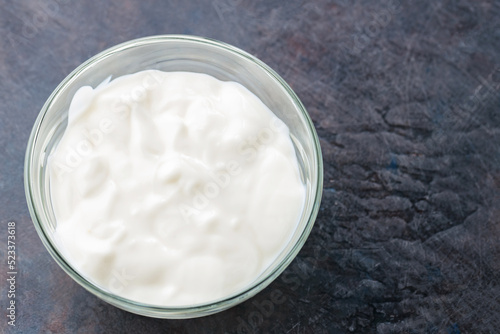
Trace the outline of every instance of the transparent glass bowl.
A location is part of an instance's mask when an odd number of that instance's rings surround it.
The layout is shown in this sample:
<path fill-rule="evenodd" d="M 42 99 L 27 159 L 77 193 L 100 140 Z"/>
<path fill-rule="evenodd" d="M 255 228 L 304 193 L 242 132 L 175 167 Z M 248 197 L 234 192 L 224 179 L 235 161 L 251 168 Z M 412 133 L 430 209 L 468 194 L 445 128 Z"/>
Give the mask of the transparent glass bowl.
<path fill-rule="evenodd" d="M 245 301 L 266 287 L 290 264 L 305 242 L 314 224 L 321 200 L 323 177 L 322 157 L 318 138 L 313 125 L 302 103 L 285 81 L 269 67 L 248 53 L 229 45 L 216 41 L 199 37 L 178 35 L 167 35 L 142 38 L 124 43 L 102 52 L 82 64 L 59 84 L 42 108 L 31 133 L 27 148 L 24 173 L 25 191 L 29 210 L 38 234 L 48 251 L 65 272 L 86 289 L 103 300 L 119 308 L 142 315 L 160 318 L 190 318 L 208 315 L 224 310 Z M 109 76 L 115 78 L 147 69 L 154 69 L 166 71 L 188 71 L 209 74 L 221 80 L 239 82 L 255 94 L 289 127 L 291 138 L 295 146 L 302 179 L 306 187 L 306 198 L 301 218 L 294 233 L 277 258 L 255 281 L 244 289 L 226 297 L 209 303 L 184 307 L 164 307 L 139 303 L 121 297 L 95 285 L 74 269 L 72 265 L 63 255 L 54 239 L 54 232 L 57 225 L 52 208 L 48 175 L 46 167 L 48 157 L 55 148 L 67 125 L 68 109 L 74 93 L 81 87 L 87 85 L 95 87 Z"/>

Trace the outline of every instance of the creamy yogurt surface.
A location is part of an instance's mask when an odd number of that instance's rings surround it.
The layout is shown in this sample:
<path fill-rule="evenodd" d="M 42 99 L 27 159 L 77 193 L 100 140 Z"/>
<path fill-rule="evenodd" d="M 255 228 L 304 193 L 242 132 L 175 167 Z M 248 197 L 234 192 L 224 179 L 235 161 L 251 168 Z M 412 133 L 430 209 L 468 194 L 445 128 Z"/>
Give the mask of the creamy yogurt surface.
<path fill-rule="evenodd" d="M 123 297 L 143 303 L 166 306 L 182 306 L 205 303 L 228 296 L 252 283 L 274 260 L 289 240 L 297 226 L 305 198 L 305 187 L 301 180 L 295 151 L 286 126 L 255 95 L 238 83 L 221 81 L 205 74 L 148 70 L 106 81 L 94 89 L 87 86 L 79 89 L 71 102 L 67 127 L 60 141 L 48 159 L 51 198 L 57 223 L 56 238 L 64 255 L 75 269 L 97 285 Z"/>

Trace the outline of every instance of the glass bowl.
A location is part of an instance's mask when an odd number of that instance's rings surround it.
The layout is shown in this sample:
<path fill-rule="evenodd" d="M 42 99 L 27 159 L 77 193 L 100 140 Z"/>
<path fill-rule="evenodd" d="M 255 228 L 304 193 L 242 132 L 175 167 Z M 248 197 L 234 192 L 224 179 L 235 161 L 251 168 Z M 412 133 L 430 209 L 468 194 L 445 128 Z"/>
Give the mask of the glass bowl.
<path fill-rule="evenodd" d="M 317 135 L 307 112 L 297 96 L 279 75 L 262 62 L 246 52 L 224 43 L 199 37 L 178 35 L 165 35 L 136 39 L 105 50 L 82 64 L 64 79 L 49 97 L 39 113 L 30 136 L 25 157 L 24 179 L 27 202 L 32 219 L 41 240 L 53 258 L 70 277 L 94 295 L 115 306 L 134 313 L 157 318 L 191 318 L 209 315 L 227 309 L 248 299 L 266 287 L 290 264 L 305 242 L 314 224 L 321 200 L 323 177 L 322 155 Z M 209 303 L 179 307 L 166 307 L 144 304 L 123 298 L 94 284 L 77 271 L 58 248 L 54 233 L 57 223 L 52 208 L 46 159 L 55 148 L 67 125 L 68 108 L 74 94 L 82 86 L 96 86 L 110 76 L 115 78 L 147 69 L 154 69 L 166 71 L 186 71 L 204 73 L 225 81 L 235 81 L 246 87 L 262 100 L 290 129 L 290 135 L 295 148 L 302 180 L 306 187 L 306 197 L 302 214 L 296 229 L 278 257 L 254 282 L 242 290 L 226 297 Z"/>

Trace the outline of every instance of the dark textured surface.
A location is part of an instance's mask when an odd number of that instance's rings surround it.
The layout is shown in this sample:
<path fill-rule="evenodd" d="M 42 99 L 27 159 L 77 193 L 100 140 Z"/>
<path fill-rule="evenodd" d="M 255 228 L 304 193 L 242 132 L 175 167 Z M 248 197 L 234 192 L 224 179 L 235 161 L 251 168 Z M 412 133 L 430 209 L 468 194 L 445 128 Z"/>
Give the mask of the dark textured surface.
<path fill-rule="evenodd" d="M 66 0 L 14 1 L 0 0 L 0 193 L 1 308 L 6 312 L 6 221 L 17 222 L 17 333 L 247 333 L 498 333 L 500 326 L 500 166 L 500 1 L 273 1 L 248 2 L 243 0 L 187 1 L 84 1 Z M 40 108 L 56 85 L 81 62 L 112 45 L 141 36 L 170 33 L 194 34 L 222 40 L 256 55 L 283 76 L 299 95 L 311 115 L 320 136 L 325 165 L 325 189 L 319 217 L 307 243 L 286 272 L 257 297 L 218 315 L 192 320 L 157 320 L 134 315 L 105 304 L 72 281 L 53 261 L 37 236 L 26 207 L 22 182 L 24 153 L 29 133 Z M 9 331 L 4 314 L 0 320 L 1 333 Z"/>

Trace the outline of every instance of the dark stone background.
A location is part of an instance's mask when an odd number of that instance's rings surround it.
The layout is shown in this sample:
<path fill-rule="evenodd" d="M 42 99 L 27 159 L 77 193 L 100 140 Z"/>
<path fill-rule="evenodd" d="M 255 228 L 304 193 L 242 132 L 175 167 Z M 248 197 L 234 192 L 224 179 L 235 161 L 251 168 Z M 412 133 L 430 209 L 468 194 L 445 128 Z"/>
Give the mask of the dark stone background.
<path fill-rule="evenodd" d="M 1 262 L 0 269 L 2 318 L 6 312 L 6 222 L 16 221 L 18 265 L 16 333 L 242 333 L 248 330 L 263 333 L 500 333 L 500 217 L 500 1 L 349 1 L 345 0 L 281 1 L 216 0 L 212 1 L 86 1 L 66 0 L 16 1 L 0 0 L 0 219 Z M 275 69 L 293 87 L 309 111 L 321 139 L 325 168 L 324 194 L 320 212 L 311 236 L 294 262 L 274 283 L 254 298 L 221 314 L 193 320 L 169 320 L 151 319 L 124 312 L 97 299 L 71 280 L 53 261 L 38 238 L 26 207 L 22 180 L 25 146 L 36 116 L 53 89 L 71 71 L 89 57 L 115 44 L 142 36 L 173 33 L 194 34 L 222 40 L 254 54 Z M 0 333 L 9 332 L 5 318 L 0 320 Z"/>

